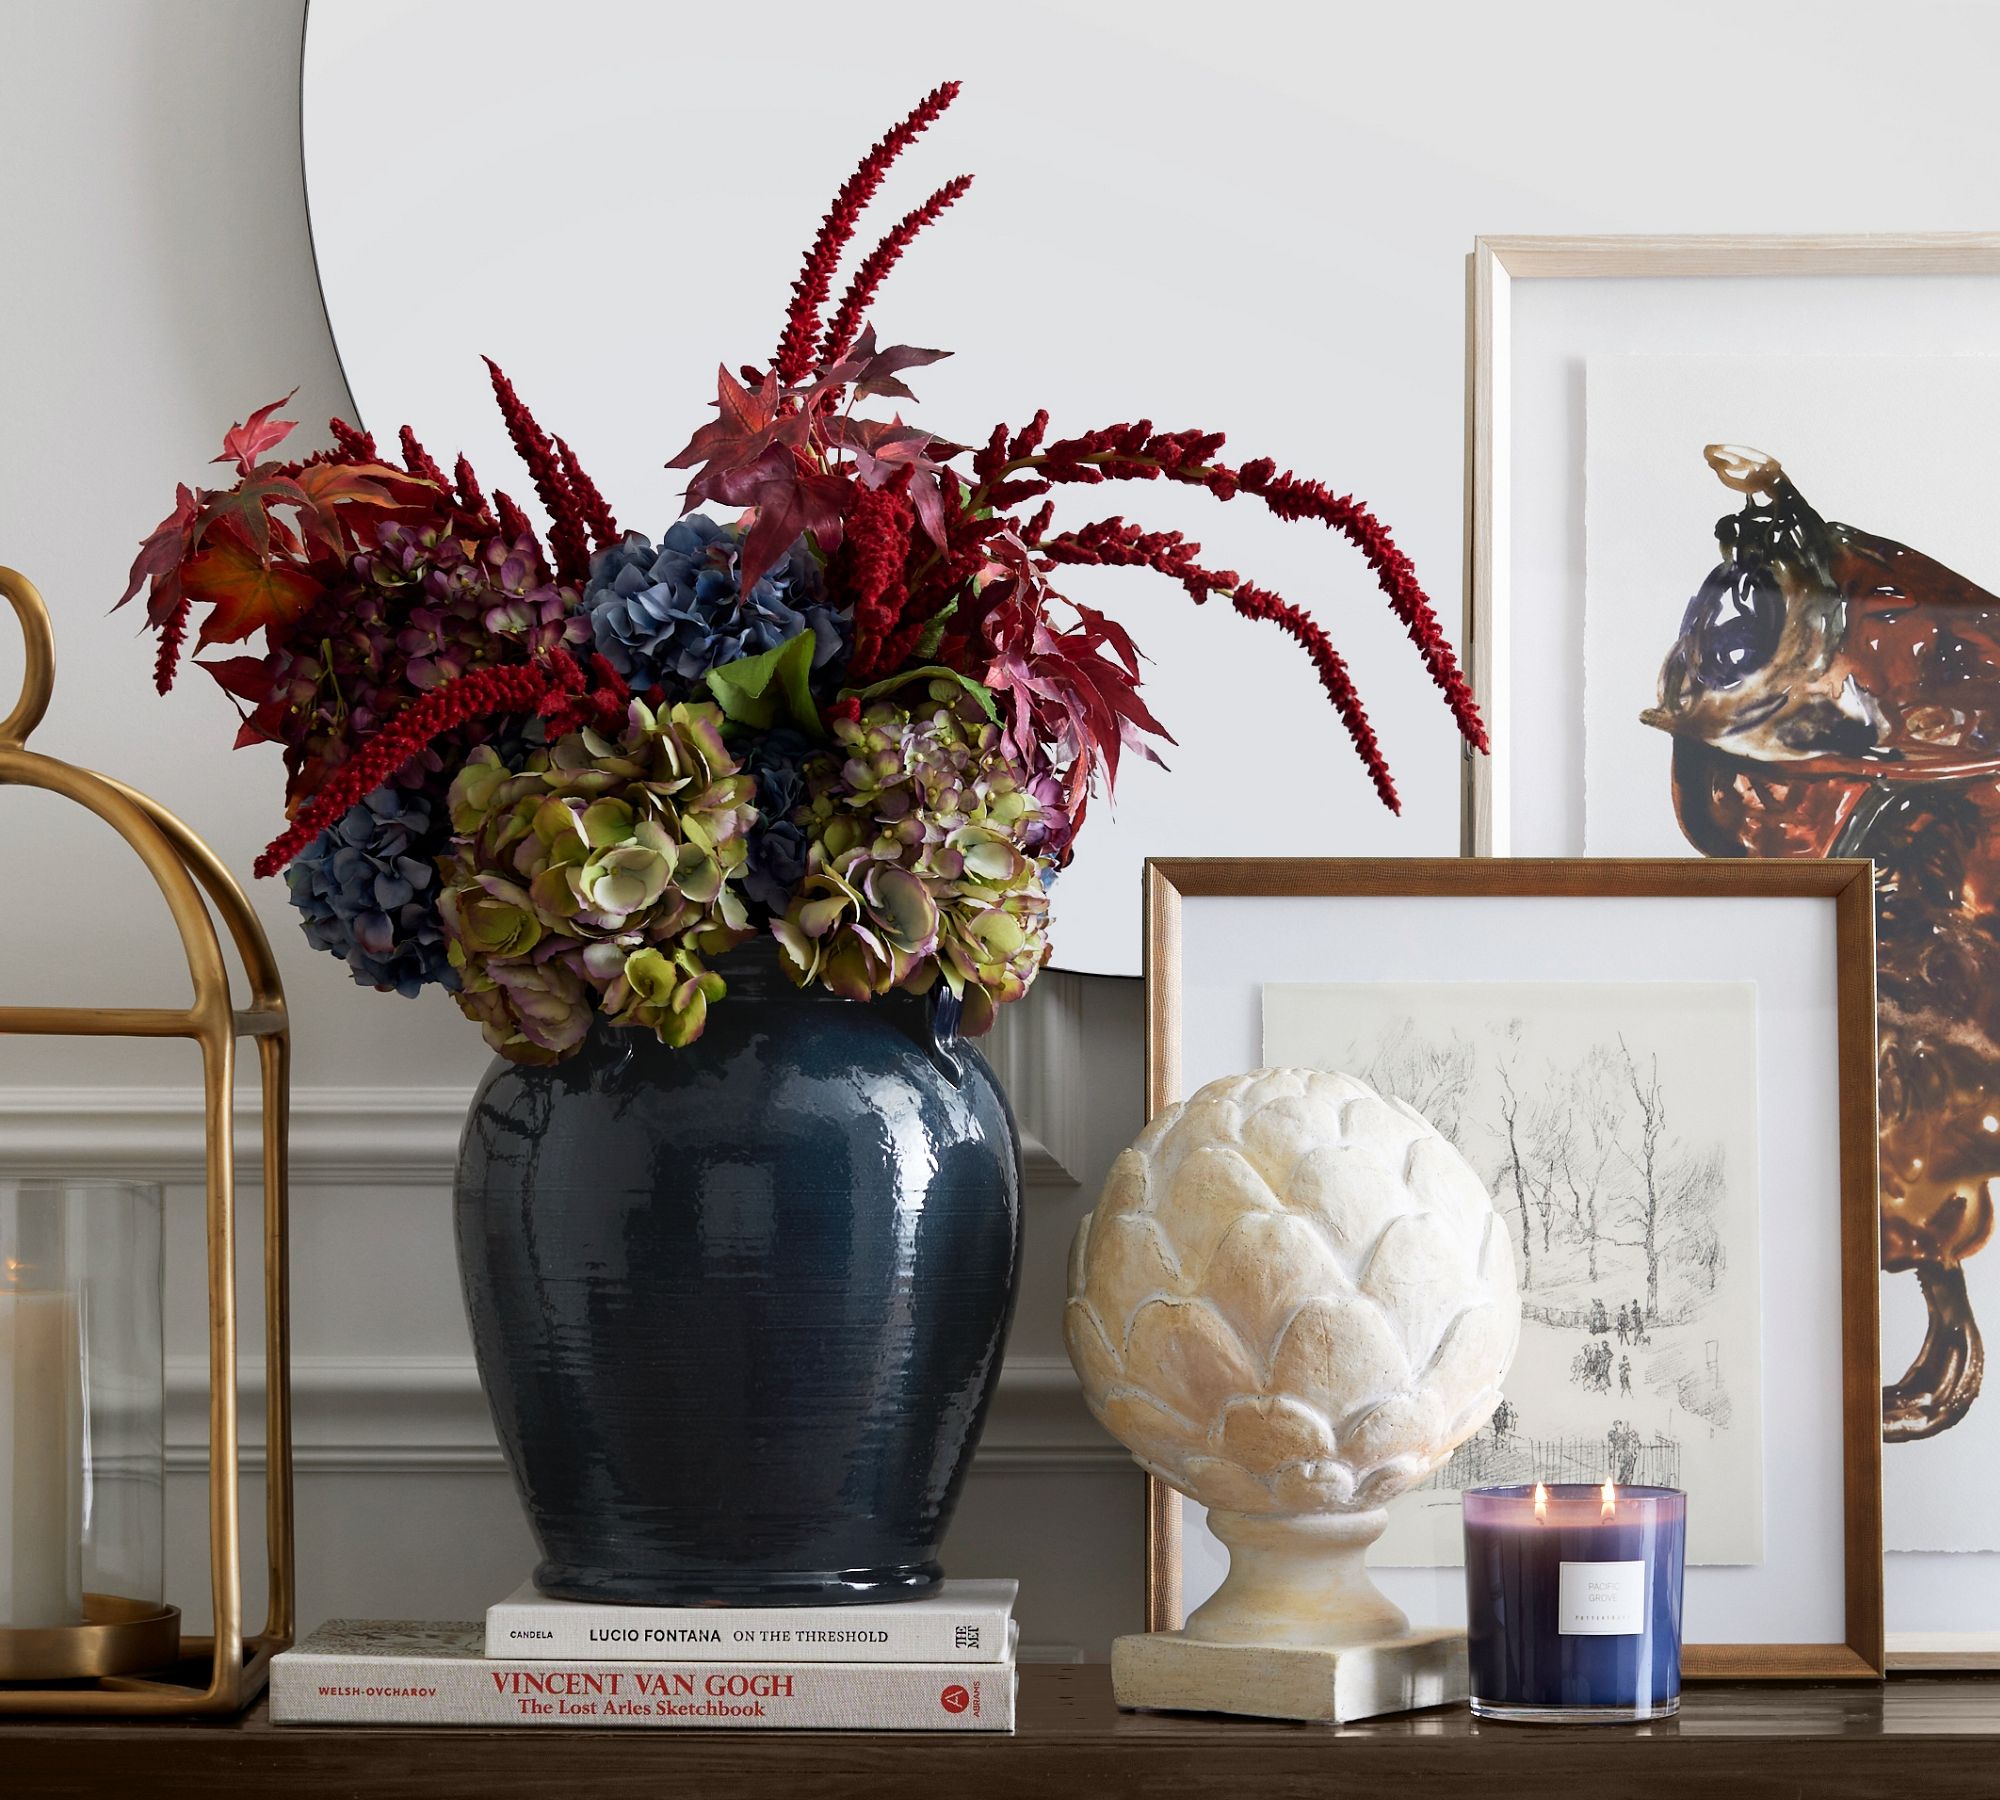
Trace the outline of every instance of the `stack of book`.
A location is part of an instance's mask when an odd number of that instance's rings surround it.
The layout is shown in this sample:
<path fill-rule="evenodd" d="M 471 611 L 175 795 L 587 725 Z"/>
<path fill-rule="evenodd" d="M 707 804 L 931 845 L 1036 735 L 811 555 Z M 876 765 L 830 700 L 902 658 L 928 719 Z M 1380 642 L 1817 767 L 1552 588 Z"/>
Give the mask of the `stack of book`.
<path fill-rule="evenodd" d="M 1015 1581 L 947 1581 L 924 1599 L 894 1604 L 803 1608 L 668 1608 L 564 1602 L 543 1597 L 530 1584 L 488 1611 L 485 1625 L 333 1620 L 272 1662 L 269 1712 L 274 1723 L 520 1724 L 888 1730 L 1012 1731 L 1015 1712 Z"/>

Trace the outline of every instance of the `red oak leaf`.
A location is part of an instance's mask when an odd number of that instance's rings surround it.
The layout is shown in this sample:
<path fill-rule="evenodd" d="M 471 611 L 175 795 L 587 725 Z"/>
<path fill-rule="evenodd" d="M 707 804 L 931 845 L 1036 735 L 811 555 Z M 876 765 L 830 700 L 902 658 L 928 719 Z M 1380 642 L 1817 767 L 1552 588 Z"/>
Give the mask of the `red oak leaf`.
<path fill-rule="evenodd" d="M 1077 622 L 1059 631 L 1046 616 L 1045 603 L 1059 597 L 1048 591 L 1017 537 L 1006 533 L 992 544 L 999 570 L 967 611 L 973 615 L 972 629 L 988 648 L 985 662 L 975 661 L 978 678 L 996 694 L 1005 712 L 1009 753 L 1030 758 L 1037 744 L 1056 745 L 1068 759 L 1063 774 L 1064 801 L 1073 823 L 1080 822 L 1100 764 L 1108 786 L 1114 787 L 1122 753 L 1128 750 L 1157 763 L 1160 759 L 1146 738 L 1174 741 L 1140 698 L 1136 648 L 1122 626 L 1091 608 L 1068 602 Z"/>
<path fill-rule="evenodd" d="M 271 416 L 292 400 L 298 390 L 295 386 L 291 393 L 252 412 L 247 420 L 234 425 L 224 436 L 222 453 L 212 460 L 218 463 L 234 460 L 240 474 L 248 476 L 258 466 L 264 453 L 283 441 L 296 426 L 296 420 L 276 420 Z"/>
<path fill-rule="evenodd" d="M 308 573 L 287 562 L 267 562 L 233 529 L 212 534 L 203 548 L 182 567 L 181 578 L 186 597 L 213 607 L 202 624 L 196 647 L 240 641 L 259 629 L 291 624 L 323 589 Z"/>

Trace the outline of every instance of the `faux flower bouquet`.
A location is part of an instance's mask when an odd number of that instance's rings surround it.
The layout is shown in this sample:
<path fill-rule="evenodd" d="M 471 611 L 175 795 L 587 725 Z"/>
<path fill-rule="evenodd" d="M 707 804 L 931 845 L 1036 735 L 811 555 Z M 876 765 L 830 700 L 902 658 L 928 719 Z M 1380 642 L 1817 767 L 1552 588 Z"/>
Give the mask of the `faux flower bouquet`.
<path fill-rule="evenodd" d="M 1340 655 L 1304 612 L 1250 580 L 1197 562 L 1200 545 L 1110 516 L 1058 529 L 1054 491 L 1121 481 L 1177 481 L 1331 527 L 1362 551 L 1469 741 L 1485 746 L 1478 714 L 1411 567 L 1364 506 L 1263 460 L 1221 462 L 1222 434 L 1127 423 L 1051 440 L 1045 411 L 969 450 L 880 410 L 914 398 L 902 377 L 945 353 L 877 343 L 867 316 L 884 278 L 914 237 L 967 191 L 961 175 L 901 219 L 861 261 L 829 318 L 834 273 L 888 167 L 957 95 L 947 82 L 887 133 L 839 191 L 807 253 L 771 363 L 720 373 L 717 414 L 668 466 L 692 470 L 687 514 L 657 541 L 622 530 L 566 442 L 545 432 L 490 361 L 496 398 L 549 521 L 545 540 L 504 492 L 488 497 L 462 457 L 448 476 L 405 426 L 396 463 L 366 434 L 334 420 L 332 449 L 292 462 L 272 456 L 292 426 L 265 405 L 223 439 L 232 486 L 188 489 L 141 548 L 124 601 L 145 587 L 164 694 L 197 619 L 196 649 L 263 638 L 263 650 L 200 660 L 244 714 L 237 742 L 283 745 L 289 825 L 256 862 L 259 876 L 284 870 L 310 942 L 344 959 L 358 983 L 408 994 L 443 985 L 504 1057 L 546 1064 L 576 1049 L 596 1014 L 685 1045 L 725 990 L 712 959 L 760 932 L 776 938 L 792 978 L 856 999 L 946 984 L 972 1033 L 1027 987 L 1049 954 L 1046 889 L 1072 852 L 1092 794 L 1167 733 L 1140 699 L 1139 651 L 1123 627 L 1052 585 L 1065 564 L 1141 565 L 1284 631 L 1304 649 L 1386 805 L 1396 790 Z"/>

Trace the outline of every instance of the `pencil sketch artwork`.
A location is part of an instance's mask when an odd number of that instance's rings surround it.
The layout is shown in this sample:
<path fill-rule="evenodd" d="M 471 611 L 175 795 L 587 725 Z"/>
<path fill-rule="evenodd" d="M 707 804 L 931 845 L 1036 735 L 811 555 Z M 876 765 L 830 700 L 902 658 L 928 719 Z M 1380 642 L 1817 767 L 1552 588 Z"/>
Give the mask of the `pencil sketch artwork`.
<path fill-rule="evenodd" d="M 1265 987 L 1264 1061 L 1349 1071 L 1420 1110 L 1464 1154 L 1489 1185 L 1510 1233 L 1524 1307 L 1520 1349 L 1496 1415 L 1424 1485 L 1398 1501 L 1372 1561 L 1387 1566 L 1448 1566 L 1462 1561 L 1459 1496 L 1465 1487 L 1541 1480 L 1678 1486 L 1689 1491 L 1689 1560 L 1709 1564 L 1757 1563 L 1764 1554 L 1755 1069 L 1754 983 L 1378 983 Z"/>

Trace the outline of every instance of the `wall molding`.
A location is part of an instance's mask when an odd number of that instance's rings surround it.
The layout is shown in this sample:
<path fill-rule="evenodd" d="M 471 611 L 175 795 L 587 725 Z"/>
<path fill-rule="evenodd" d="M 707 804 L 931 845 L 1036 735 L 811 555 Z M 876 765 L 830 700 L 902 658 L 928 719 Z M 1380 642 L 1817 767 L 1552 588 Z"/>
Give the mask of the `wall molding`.
<path fill-rule="evenodd" d="M 1046 1184 L 1078 1185 L 1085 1152 L 1087 1065 L 1083 1044 L 1083 977 L 1063 971 L 1043 970 L 1025 998 L 999 1009 L 995 1025 L 981 1047 L 1012 1102 L 1022 1134 L 1025 1153 L 1032 1142 Z M 1029 1161 L 1029 1180 L 1036 1181 L 1037 1162 Z"/>
<path fill-rule="evenodd" d="M 199 1180 L 203 1171 L 203 1116 L 200 1092 L 192 1087 L 67 1087 L 0 1089 L 0 1171 L 10 1174 L 103 1175 L 179 1181 Z M 294 1186 L 353 1181 L 444 1186 L 450 1183 L 472 1088 L 297 1086 L 292 1097 L 291 1160 Z M 1029 1187 L 1074 1186 L 1074 1178 L 1041 1137 L 1022 1126 L 1024 1175 Z M 235 1146 L 240 1168 L 253 1169 L 261 1158 L 255 1098 L 238 1093 Z"/>
<path fill-rule="evenodd" d="M 297 1474 L 502 1474 L 505 1469 L 471 1357 L 424 1358 L 300 1357 L 293 1364 L 294 1466 Z M 1072 1473 L 1132 1471 L 1131 1458 L 1092 1421 L 1066 1359 L 1016 1356 L 1004 1368 L 974 1468 L 981 1473 Z M 170 1473 L 202 1473 L 207 1469 L 208 1367 L 204 1357 L 173 1357 L 166 1368 L 166 1455 Z M 262 1367 L 245 1367 L 239 1378 L 243 1468 L 253 1472 L 264 1468 Z"/>

